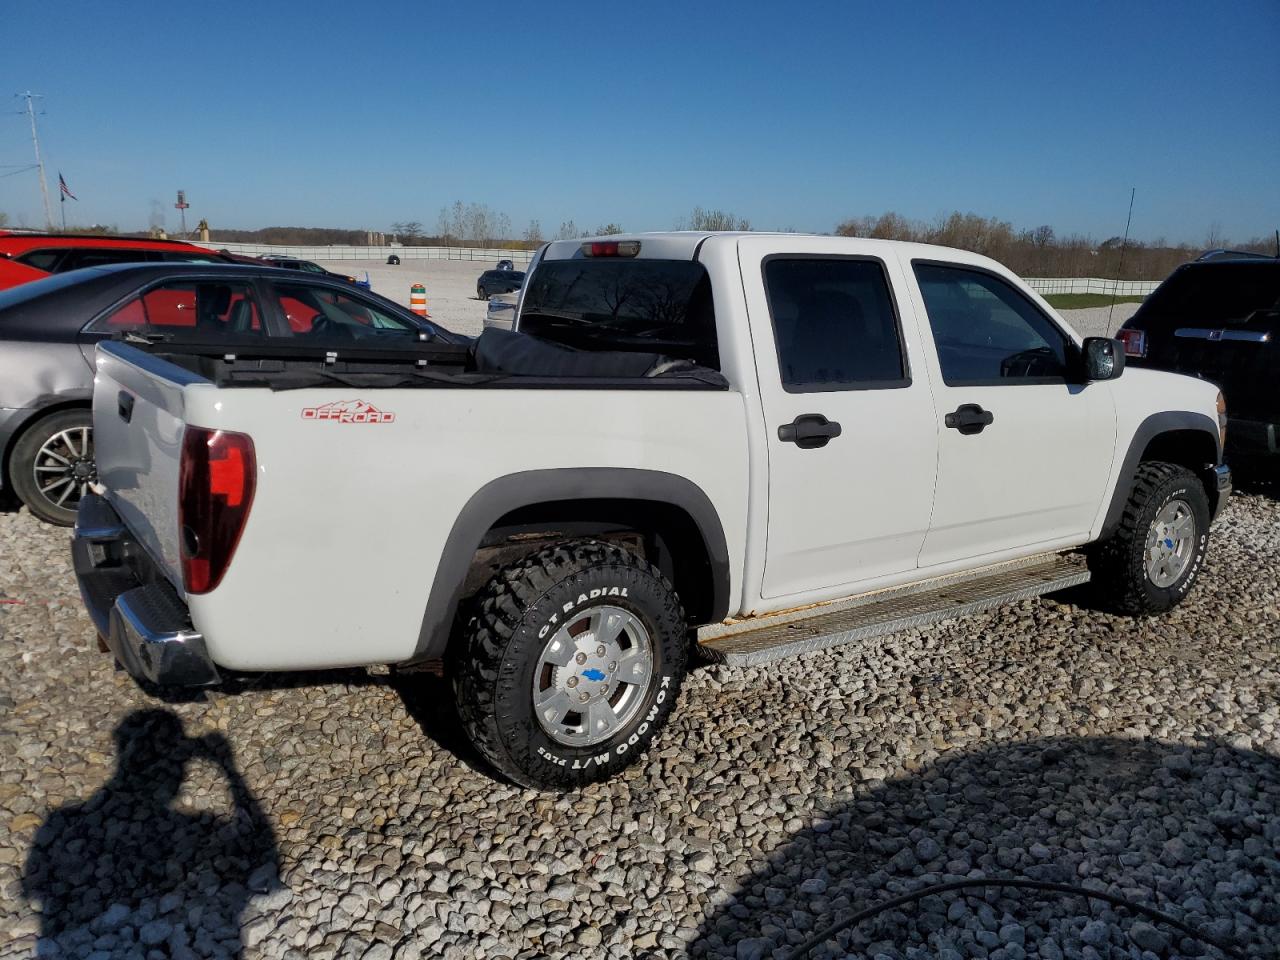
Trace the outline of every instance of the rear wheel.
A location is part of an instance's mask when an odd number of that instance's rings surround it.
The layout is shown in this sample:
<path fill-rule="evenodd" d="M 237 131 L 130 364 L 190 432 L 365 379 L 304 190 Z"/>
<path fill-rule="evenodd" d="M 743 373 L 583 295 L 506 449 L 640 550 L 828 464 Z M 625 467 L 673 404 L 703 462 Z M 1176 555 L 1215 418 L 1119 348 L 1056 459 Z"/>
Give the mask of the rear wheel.
<path fill-rule="evenodd" d="M 68 526 L 74 524 L 80 499 L 87 493 L 89 483 L 96 479 L 91 418 L 88 408 L 62 411 L 43 418 L 27 429 L 14 448 L 10 463 L 10 475 L 15 492 L 35 516 L 54 524 Z"/>
<path fill-rule="evenodd" d="M 1133 615 L 1152 614 L 1170 610 L 1187 594 L 1197 578 L 1206 554 L 1210 521 L 1208 498 L 1200 480 L 1186 467 L 1162 462 L 1141 462 L 1118 527 L 1109 538 L 1091 547 L 1088 559 L 1094 585 L 1108 607 Z"/>
<path fill-rule="evenodd" d="M 487 301 L 489 298 L 486 289 L 482 286 L 477 286 L 477 299 L 483 301 Z"/>
<path fill-rule="evenodd" d="M 524 786 L 562 790 L 609 778 L 641 756 L 672 710 L 686 669 L 688 642 L 684 612 L 670 583 L 656 569 L 627 550 L 601 541 L 574 541 L 546 549 L 499 572 L 484 589 L 452 670 L 459 715 L 472 741 L 489 762 L 506 777 Z"/>

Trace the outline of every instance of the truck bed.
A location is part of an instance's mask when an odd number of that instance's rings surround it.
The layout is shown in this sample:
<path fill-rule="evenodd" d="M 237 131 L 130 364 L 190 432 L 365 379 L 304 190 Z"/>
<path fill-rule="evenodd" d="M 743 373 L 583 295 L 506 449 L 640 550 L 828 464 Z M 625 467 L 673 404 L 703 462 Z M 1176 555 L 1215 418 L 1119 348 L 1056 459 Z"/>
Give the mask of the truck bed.
<path fill-rule="evenodd" d="M 426 607 L 451 534 L 471 504 L 482 504 L 492 483 L 514 476 L 535 478 L 550 471 L 582 478 L 595 470 L 686 480 L 705 493 L 724 525 L 735 570 L 744 550 L 749 472 L 743 399 L 716 371 L 684 370 L 669 376 L 605 377 L 538 376 L 477 370 L 473 353 L 428 344 L 370 359 L 264 346 L 228 357 L 225 345 L 107 343 L 98 347 L 94 416 L 100 483 L 112 508 L 185 604 L 219 666 L 247 670 L 304 669 L 406 661 L 427 641 Z M 182 575 L 179 466 L 184 433 L 191 427 L 250 436 L 256 457 L 256 488 L 247 522 L 223 581 L 207 594 L 188 594 Z"/>
<path fill-rule="evenodd" d="M 728 389 L 728 383 L 718 371 L 654 354 L 616 351 L 590 352 L 569 349 L 508 331 L 487 331 L 471 345 L 420 341 L 391 348 L 316 346 L 293 342 L 247 345 L 189 340 L 152 342 L 140 339 L 129 341 L 129 345 L 222 388 L 262 388 L 287 390 L 338 385 L 362 389 L 491 387 L 525 389 Z"/>

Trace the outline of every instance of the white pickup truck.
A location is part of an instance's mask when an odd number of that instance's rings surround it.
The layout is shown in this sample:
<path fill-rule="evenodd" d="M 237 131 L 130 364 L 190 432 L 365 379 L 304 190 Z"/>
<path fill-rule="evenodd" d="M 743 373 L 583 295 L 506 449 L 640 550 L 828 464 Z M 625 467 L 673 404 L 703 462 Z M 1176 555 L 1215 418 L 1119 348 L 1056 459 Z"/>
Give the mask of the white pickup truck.
<path fill-rule="evenodd" d="M 422 342 L 407 348 L 364 347 L 356 319 L 328 316 L 329 342 L 304 338 L 224 356 L 225 346 L 139 340 L 99 345 L 94 408 L 100 487 L 82 503 L 74 541 L 75 565 L 88 611 L 116 659 L 136 677 L 154 683 L 215 684 L 226 671 L 291 671 L 375 664 L 442 671 L 451 677 L 461 718 L 479 750 L 506 778 L 557 790 L 608 777 L 642 753 L 673 709 L 692 654 L 745 665 L 925 623 L 1093 580 L 1106 604 L 1135 615 L 1161 612 L 1181 600 L 1201 570 L 1211 523 L 1230 493 L 1230 473 L 1221 462 L 1225 413 L 1216 387 L 1187 377 L 1124 367 L 1116 341 L 1079 338 L 1046 303 L 1000 264 L 962 251 L 913 244 L 801 235 L 665 233 L 549 243 L 536 258 L 521 297 L 516 331 L 489 330 L 471 345 Z"/>

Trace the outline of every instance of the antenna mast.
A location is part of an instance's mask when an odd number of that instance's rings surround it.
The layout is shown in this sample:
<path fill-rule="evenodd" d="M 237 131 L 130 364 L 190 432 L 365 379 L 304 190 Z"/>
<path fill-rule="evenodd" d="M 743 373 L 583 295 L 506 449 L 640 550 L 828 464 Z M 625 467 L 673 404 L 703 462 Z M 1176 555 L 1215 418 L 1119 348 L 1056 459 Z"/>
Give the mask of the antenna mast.
<path fill-rule="evenodd" d="M 29 118 L 36 161 L 42 194 L 47 230 L 52 231 L 52 221 L 46 177 L 38 139 L 33 100 L 42 96 L 28 92 L 16 95 L 24 98 L 26 103 L 26 112 Z"/>
<path fill-rule="evenodd" d="M 1122 243 L 1117 271 L 1117 275 L 1122 273 L 1124 255 L 1127 243 L 1131 223 L 1134 200 L 1136 193 L 1136 186 L 1131 189 L 1131 195 L 1124 236 Z M 1118 286 L 1121 281 L 1118 276 L 1113 287 L 1113 297 L 1108 313 L 1108 332 L 1111 328 L 1111 322 L 1118 293 Z"/>

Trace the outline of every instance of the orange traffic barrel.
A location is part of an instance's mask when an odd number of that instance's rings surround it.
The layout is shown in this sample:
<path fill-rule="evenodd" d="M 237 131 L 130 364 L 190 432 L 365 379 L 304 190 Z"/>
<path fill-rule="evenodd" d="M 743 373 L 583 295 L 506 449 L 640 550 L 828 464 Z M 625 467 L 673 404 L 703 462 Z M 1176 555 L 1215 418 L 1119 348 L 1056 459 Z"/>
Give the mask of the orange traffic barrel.
<path fill-rule="evenodd" d="M 410 303 L 410 308 L 412 312 L 421 316 L 428 316 L 427 306 L 426 289 L 424 284 L 418 283 L 411 286 Z"/>

